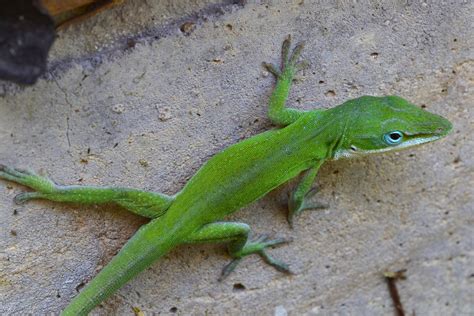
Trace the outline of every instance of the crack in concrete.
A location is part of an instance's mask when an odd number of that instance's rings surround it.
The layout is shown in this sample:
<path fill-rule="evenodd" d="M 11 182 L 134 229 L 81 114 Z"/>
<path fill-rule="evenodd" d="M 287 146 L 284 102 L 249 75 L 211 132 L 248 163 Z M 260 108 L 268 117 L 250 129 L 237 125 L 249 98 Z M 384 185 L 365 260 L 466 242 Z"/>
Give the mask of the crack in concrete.
<path fill-rule="evenodd" d="M 146 44 L 156 41 L 162 38 L 183 33 L 180 29 L 181 25 L 191 22 L 198 26 L 206 22 L 211 22 L 218 19 L 231 11 L 235 8 L 242 9 L 246 5 L 246 0 L 225 0 L 220 3 L 209 5 L 197 11 L 175 19 L 171 21 L 155 27 L 147 29 L 140 33 L 129 36 L 125 36 L 116 40 L 114 45 L 110 48 L 87 56 L 62 60 L 53 62 L 48 66 L 48 70 L 46 74 L 48 74 L 54 77 L 53 73 L 58 72 L 62 73 L 68 70 L 74 64 L 88 63 L 94 67 L 98 66 L 105 60 L 113 57 L 115 53 L 120 53 L 130 49 L 130 43 L 133 42 L 135 46 L 137 43 Z M 39 78 L 45 79 L 44 75 Z"/>
<path fill-rule="evenodd" d="M 65 101 L 67 105 L 69 105 L 70 110 L 72 110 L 72 105 L 70 101 L 69 100 L 68 94 L 64 88 L 60 85 L 56 77 L 53 75 L 52 77 L 54 81 L 57 86 L 65 96 Z M 69 134 L 70 130 L 69 117 L 70 116 L 66 115 L 66 137 L 68 144 L 68 148 L 70 149 L 71 147 L 71 143 Z M 69 151 L 68 151 L 69 153 L 71 152 Z"/>

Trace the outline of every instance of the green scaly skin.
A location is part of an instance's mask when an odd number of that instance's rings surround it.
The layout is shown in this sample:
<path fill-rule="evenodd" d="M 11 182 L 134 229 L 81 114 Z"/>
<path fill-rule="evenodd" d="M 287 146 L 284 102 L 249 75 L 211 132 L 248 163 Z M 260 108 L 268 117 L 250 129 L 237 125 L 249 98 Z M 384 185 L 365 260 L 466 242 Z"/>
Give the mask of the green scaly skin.
<path fill-rule="evenodd" d="M 228 275 L 245 256 L 258 253 L 268 264 L 283 272 L 290 272 L 288 265 L 273 258 L 266 252 L 266 248 L 288 242 L 283 239 L 270 239 L 265 236 L 253 240 L 249 239 L 250 227 L 244 223 L 222 222 L 223 218 L 262 197 L 274 188 L 303 173 L 302 179 L 289 199 L 289 222 L 293 223 L 295 216 L 305 209 L 320 208 L 322 205 L 309 203 L 307 197 L 320 166 L 327 160 L 398 150 L 443 138 L 451 129 L 451 122 L 441 117 L 427 112 L 396 96 L 378 97 L 365 96 L 348 101 L 332 109 L 304 111 L 284 107 L 295 73 L 306 66 L 306 62 L 298 62 L 303 45 L 299 43 L 290 56 L 290 36 L 283 43 L 281 69 L 269 64 L 263 64 L 276 77 L 277 82 L 270 100 L 268 114 L 273 123 L 282 127 L 255 136 L 231 146 L 214 156 L 194 175 L 180 192 L 173 196 L 124 188 L 73 186 L 60 186 L 32 172 L 0 165 L 0 178 L 32 188 L 34 192 L 22 193 L 14 199 L 19 203 L 34 199 L 45 199 L 54 201 L 90 204 L 115 203 L 139 215 L 151 218 L 150 222 L 142 226 L 105 268 L 81 291 L 63 311 L 62 315 L 85 315 L 139 273 L 176 246 L 185 243 L 200 243 L 223 242 L 228 243 L 228 251 L 233 260 L 223 269 L 222 278 Z"/>

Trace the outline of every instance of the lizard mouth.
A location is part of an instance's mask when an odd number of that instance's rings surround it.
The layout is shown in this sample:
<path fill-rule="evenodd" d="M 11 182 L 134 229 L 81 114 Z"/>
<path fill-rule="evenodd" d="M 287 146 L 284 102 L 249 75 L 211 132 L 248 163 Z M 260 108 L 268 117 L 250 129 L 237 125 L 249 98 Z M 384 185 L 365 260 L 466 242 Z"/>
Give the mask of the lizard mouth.
<path fill-rule="evenodd" d="M 414 135 L 410 135 L 406 140 L 398 145 L 394 146 L 386 147 L 375 149 L 366 149 L 360 148 L 354 145 L 350 145 L 349 149 L 341 149 L 336 152 L 333 159 L 337 160 L 341 158 L 352 158 L 365 156 L 370 154 L 374 154 L 388 152 L 400 151 L 409 148 L 418 146 L 427 143 L 435 141 L 443 137 L 449 133 L 449 130 L 438 133 L 426 133 Z"/>
<path fill-rule="evenodd" d="M 406 131 L 403 133 L 410 138 L 429 139 L 433 137 L 438 137 L 437 139 L 444 137 L 450 133 L 453 127 L 452 123 L 448 120 L 440 116 L 435 115 L 435 118 L 428 124 L 426 123 L 422 125 L 418 125 L 417 129 L 418 130 L 414 132 Z M 433 130 L 432 126 L 437 126 L 437 128 Z"/>

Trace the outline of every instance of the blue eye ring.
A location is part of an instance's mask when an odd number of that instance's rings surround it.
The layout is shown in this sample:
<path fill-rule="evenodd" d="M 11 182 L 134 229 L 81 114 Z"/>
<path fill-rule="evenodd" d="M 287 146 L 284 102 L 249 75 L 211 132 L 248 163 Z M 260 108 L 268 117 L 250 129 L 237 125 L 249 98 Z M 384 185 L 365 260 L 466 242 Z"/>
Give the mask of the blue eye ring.
<path fill-rule="evenodd" d="M 396 145 L 402 142 L 403 138 L 403 134 L 399 131 L 391 131 L 393 132 L 386 133 L 383 137 L 384 141 L 389 145 Z"/>

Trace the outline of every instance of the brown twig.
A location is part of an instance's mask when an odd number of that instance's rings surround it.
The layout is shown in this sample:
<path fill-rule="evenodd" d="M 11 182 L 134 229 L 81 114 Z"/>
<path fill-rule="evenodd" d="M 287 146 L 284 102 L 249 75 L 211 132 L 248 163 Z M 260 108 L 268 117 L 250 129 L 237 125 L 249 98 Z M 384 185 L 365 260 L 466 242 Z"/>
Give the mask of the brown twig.
<path fill-rule="evenodd" d="M 392 299 L 395 310 L 395 314 L 398 316 L 405 316 L 405 314 L 396 285 L 396 281 L 400 279 L 405 280 L 406 278 L 405 274 L 406 270 L 407 269 L 405 269 L 394 272 L 385 272 L 384 275 L 385 279 L 387 282 L 388 287 L 391 298 Z"/>

